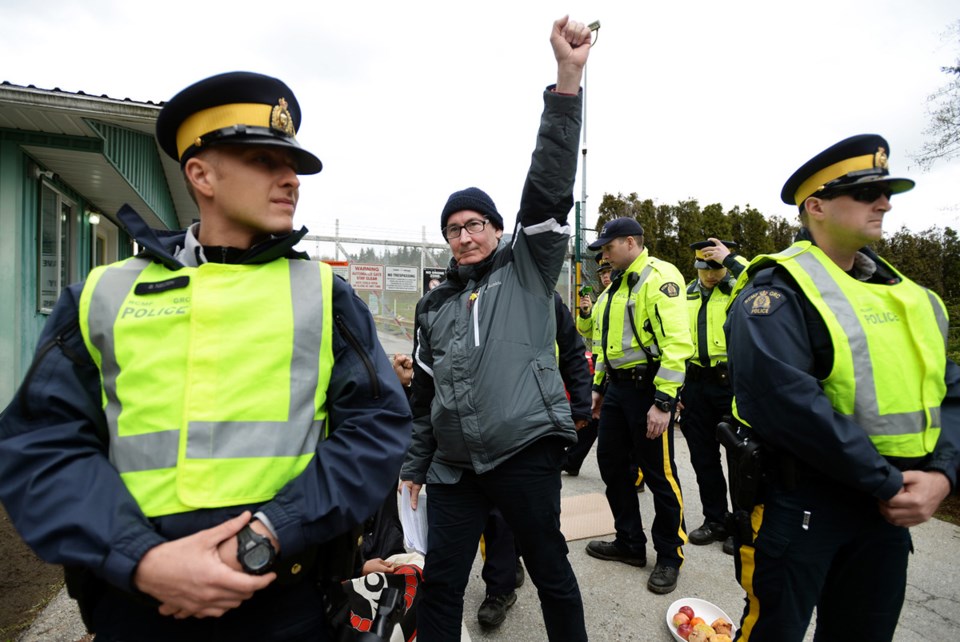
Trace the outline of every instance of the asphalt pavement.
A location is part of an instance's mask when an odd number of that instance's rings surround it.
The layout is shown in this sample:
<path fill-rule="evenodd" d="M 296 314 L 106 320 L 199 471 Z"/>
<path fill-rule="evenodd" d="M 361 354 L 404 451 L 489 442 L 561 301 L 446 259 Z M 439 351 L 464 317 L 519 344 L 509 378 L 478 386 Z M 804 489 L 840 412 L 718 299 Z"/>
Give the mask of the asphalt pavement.
<path fill-rule="evenodd" d="M 585 555 L 586 540 L 568 542 L 569 558 L 577 576 L 583 598 L 588 635 L 596 641 L 672 642 L 664 618 L 671 603 L 684 596 L 707 600 L 729 614 L 736 625 L 744 606 L 744 593 L 734 578 L 733 558 L 722 552 L 720 543 L 703 546 L 685 545 L 685 559 L 676 592 L 659 596 L 647 590 L 646 583 L 653 564 L 641 569 L 617 562 L 603 561 Z M 935 519 L 911 530 L 915 552 L 910 558 L 906 596 L 895 642 L 915 642 L 951 639 L 960 626 L 960 527 Z M 518 591 L 518 599 L 500 628 L 490 631 L 481 630 L 475 616 L 485 594 L 477 556 L 465 595 L 464 618 L 471 640 L 499 640 L 503 642 L 529 642 L 547 640 L 535 589 L 529 578 Z M 77 642 L 85 633 L 73 603 L 62 591 L 17 642 Z M 676 458 L 684 499 L 687 530 L 697 528 L 702 521 L 701 507 L 685 441 L 678 430 L 676 437 Z M 594 448 L 577 477 L 563 476 L 562 496 L 567 497 L 604 491 L 597 467 Z M 639 496 L 644 525 L 649 527 L 654 516 L 650 490 Z M 384 338 L 384 347 L 388 354 L 398 351 L 409 352 L 410 342 Z M 652 562 L 656 555 L 648 542 L 648 557 Z M 813 640 L 813 624 L 804 639 Z"/>

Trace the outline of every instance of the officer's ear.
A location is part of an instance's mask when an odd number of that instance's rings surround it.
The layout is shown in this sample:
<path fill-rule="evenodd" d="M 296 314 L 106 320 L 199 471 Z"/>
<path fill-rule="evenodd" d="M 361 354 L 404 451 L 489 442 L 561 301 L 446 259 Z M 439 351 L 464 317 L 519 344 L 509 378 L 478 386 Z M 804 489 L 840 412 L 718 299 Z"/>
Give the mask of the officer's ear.
<path fill-rule="evenodd" d="M 823 205 L 826 200 L 815 196 L 809 196 L 804 202 L 804 209 L 808 219 L 816 220 L 819 221 L 824 219 L 826 215 Z"/>
<path fill-rule="evenodd" d="M 183 170 L 185 178 L 190 185 L 197 196 L 202 196 L 208 198 L 212 198 L 214 190 L 215 176 L 214 166 L 209 160 L 200 155 L 196 155 L 189 159 L 184 166 Z"/>

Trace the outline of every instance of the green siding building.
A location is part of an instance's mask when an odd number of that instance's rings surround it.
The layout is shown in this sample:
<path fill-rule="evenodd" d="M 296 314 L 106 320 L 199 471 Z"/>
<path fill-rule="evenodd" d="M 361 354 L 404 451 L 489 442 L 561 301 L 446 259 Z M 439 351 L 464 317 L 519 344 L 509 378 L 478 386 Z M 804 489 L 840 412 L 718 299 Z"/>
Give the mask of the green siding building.
<path fill-rule="evenodd" d="M 154 228 L 181 229 L 197 217 L 197 210 L 185 188 L 178 164 L 164 155 L 157 146 L 152 132 L 161 104 L 20 86 L 0 82 L 0 302 L 0 409 L 9 402 L 30 365 L 41 329 L 60 292 L 69 284 L 83 279 L 92 267 L 132 255 L 135 248 L 114 215 L 127 202 Z"/>

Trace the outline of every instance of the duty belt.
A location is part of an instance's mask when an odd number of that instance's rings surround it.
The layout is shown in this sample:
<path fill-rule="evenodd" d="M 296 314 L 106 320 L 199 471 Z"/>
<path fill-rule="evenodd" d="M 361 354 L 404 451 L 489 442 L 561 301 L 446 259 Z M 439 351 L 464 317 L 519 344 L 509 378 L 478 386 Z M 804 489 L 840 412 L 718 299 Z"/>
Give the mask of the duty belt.
<path fill-rule="evenodd" d="M 715 366 L 705 368 L 693 363 L 688 363 L 685 378 L 686 382 L 698 382 L 715 383 L 726 386 L 729 386 L 728 368 L 726 362 L 720 362 Z"/>
<path fill-rule="evenodd" d="M 629 381 L 638 382 L 643 381 L 647 373 L 647 364 L 645 363 L 628 368 L 616 369 L 607 370 L 607 374 L 612 382 L 622 382 Z"/>

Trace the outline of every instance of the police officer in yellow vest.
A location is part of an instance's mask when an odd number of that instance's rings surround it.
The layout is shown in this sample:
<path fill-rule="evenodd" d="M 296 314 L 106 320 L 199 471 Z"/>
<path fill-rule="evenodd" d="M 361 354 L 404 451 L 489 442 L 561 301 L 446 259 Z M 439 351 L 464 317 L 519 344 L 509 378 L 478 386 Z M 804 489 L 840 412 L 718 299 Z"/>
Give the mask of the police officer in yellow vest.
<path fill-rule="evenodd" d="M 738 247 L 738 243 L 712 238 L 689 245 L 695 252 L 694 266 L 698 276 L 687 285 L 686 293 L 694 352 L 687 364 L 685 383 L 682 395 L 683 413 L 681 428 L 687 443 L 699 490 L 704 518 L 703 524 L 689 533 L 689 541 L 699 546 L 722 540 L 724 552 L 733 554 L 733 541 L 726 528 L 728 515 L 727 486 L 720 458 L 720 446 L 716 438 L 716 425 L 725 417 L 730 416 L 732 395 L 728 382 L 726 343 L 723 328 L 728 303 L 737 277 L 748 263 L 746 259 L 732 251 Z"/>
<path fill-rule="evenodd" d="M 582 291 L 578 303 L 578 309 L 576 321 L 577 332 L 587 340 L 591 342 L 593 335 L 594 318 L 592 314 L 594 303 L 589 294 Z M 597 255 L 598 266 L 596 272 L 600 284 L 597 302 L 606 295 L 606 291 L 612 281 L 613 268 L 601 255 Z"/>
<path fill-rule="evenodd" d="M 948 317 L 943 303 L 937 295 L 912 281 L 865 246 L 879 240 L 892 196 L 914 188 L 914 181 L 888 175 L 889 145 L 881 136 L 869 134 L 846 138 L 817 155 L 788 178 L 780 197 L 799 208 L 802 227 L 794 244 L 782 252 L 754 259 L 728 312 L 727 341 L 736 415 L 765 452 L 767 473 L 752 504 L 750 543 L 739 536 L 736 575 L 747 594 L 739 640 L 801 641 L 816 607 L 818 640 L 892 640 L 904 597 L 911 538 L 907 527 L 926 521 L 955 484 L 958 454 L 951 437 L 957 430 L 957 366 L 945 359 Z"/>
<path fill-rule="evenodd" d="M 118 216 L 143 250 L 139 256 L 93 270 L 85 282 L 65 290 L 44 330 L 34 364 L 0 423 L 0 498 L 25 540 L 47 561 L 66 565 L 70 592 L 79 598 L 85 622 L 100 640 L 324 640 L 328 633 L 322 589 L 338 562 L 347 573 L 353 562 L 349 547 L 337 558 L 334 545 L 377 509 L 396 482 L 411 430 L 409 407 L 377 338 L 370 313 L 345 282 L 332 276 L 330 268 L 293 249 L 307 230 L 292 231 L 301 175 L 320 172 L 321 162 L 295 140 L 302 116 L 295 95 L 283 81 L 259 74 L 234 71 L 190 85 L 165 104 L 156 123 L 159 146 L 179 163 L 201 220 L 182 232 L 156 234 L 127 206 Z"/>
<path fill-rule="evenodd" d="M 602 248 L 603 256 L 619 274 L 607 289 L 607 295 L 594 308 L 594 347 L 598 354 L 594 391 L 594 415 L 600 417 L 597 457 L 608 500 L 615 519 L 616 535 L 614 542 L 591 541 L 586 548 L 588 555 L 642 567 L 646 565 L 646 544 L 636 491 L 636 467 L 630 465 L 634 455 L 644 473 L 646 482 L 653 493 L 656 515 L 651 530 L 657 561 L 646 586 L 654 593 L 668 593 L 675 590 L 683 558 L 682 547 L 686 540 L 681 489 L 674 460 L 673 423 L 678 393 L 684 381 L 685 362 L 693 352 L 681 275 L 675 266 L 650 256 L 643 244 L 643 228 L 634 218 L 619 218 L 605 224 L 598 239 L 588 247 L 592 252 Z M 604 377 L 610 379 L 604 396 L 600 392 Z"/>

